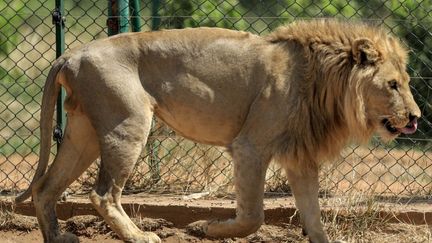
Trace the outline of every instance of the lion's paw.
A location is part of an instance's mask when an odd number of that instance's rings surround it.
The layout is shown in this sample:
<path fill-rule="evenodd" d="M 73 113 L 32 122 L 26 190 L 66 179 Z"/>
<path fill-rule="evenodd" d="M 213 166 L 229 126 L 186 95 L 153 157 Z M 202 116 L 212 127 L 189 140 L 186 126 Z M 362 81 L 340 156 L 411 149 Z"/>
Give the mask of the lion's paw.
<path fill-rule="evenodd" d="M 75 235 L 71 233 L 67 232 L 65 233 L 60 235 L 55 238 L 53 242 L 58 243 L 79 243 L 79 238 Z"/>
<path fill-rule="evenodd" d="M 161 240 L 155 233 L 151 232 L 141 232 L 138 236 L 131 240 L 127 240 L 127 242 L 140 243 L 161 243 Z"/>
<path fill-rule="evenodd" d="M 208 221 L 204 220 L 199 220 L 201 221 L 197 221 L 190 224 L 186 227 L 186 230 L 188 234 L 200 237 L 204 237 L 207 235 L 208 225 L 209 224 Z"/>

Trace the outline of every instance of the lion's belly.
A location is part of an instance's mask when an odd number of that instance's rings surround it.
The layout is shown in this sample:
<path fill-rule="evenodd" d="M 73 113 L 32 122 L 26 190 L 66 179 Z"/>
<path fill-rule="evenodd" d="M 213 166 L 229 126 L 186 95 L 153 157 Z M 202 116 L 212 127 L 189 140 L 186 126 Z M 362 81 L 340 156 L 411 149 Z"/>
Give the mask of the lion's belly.
<path fill-rule="evenodd" d="M 235 108 L 242 108 L 235 105 L 228 107 L 218 106 L 209 103 L 205 103 L 198 104 L 192 101 L 192 102 L 186 104 L 183 102 L 172 102 L 168 108 L 165 104 L 159 105 L 155 112 L 157 116 L 180 135 L 191 140 L 202 143 L 222 146 L 230 144 L 240 131 L 247 115 L 247 110 L 243 109 L 239 110 Z"/>
<path fill-rule="evenodd" d="M 259 85 L 246 85 L 245 82 L 219 82 L 214 80 L 193 78 L 189 75 L 181 75 L 182 77 L 177 76 L 169 82 L 160 81 L 159 83 L 165 83 L 154 88 L 146 89 L 156 101 L 155 114 L 178 133 L 185 137 L 198 142 L 215 145 L 228 145 L 239 133 L 247 117 L 250 106 L 256 97 L 259 90 Z M 221 80 L 233 80 L 228 77 Z"/>

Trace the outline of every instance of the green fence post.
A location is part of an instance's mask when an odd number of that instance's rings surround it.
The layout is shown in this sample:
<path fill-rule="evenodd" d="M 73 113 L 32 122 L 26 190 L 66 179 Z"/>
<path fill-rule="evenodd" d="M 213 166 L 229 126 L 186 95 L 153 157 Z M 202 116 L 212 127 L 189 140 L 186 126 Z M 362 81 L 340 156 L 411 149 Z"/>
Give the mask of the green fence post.
<path fill-rule="evenodd" d="M 55 0 L 55 9 L 52 15 L 53 24 L 55 24 L 56 32 L 56 58 L 60 57 L 64 52 L 65 47 L 64 26 L 65 19 L 63 15 L 64 13 L 64 7 L 63 0 Z M 54 136 L 53 136 L 57 143 L 57 149 L 59 148 L 62 138 L 65 125 L 66 117 L 63 107 L 63 105 L 65 98 L 65 92 L 63 88 L 60 91 L 57 102 L 56 112 L 58 113 L 56 117 L 57 121 L 56 127 L 54 131 Z"/>
<path fill-rule="evenodd" d="M 118 19 L 114 16 L 118 16 L 118 12 L 117 1 L 115 0 L 109 0 L 108 3 L 108 21 L 107 19 L 108 35 L 111 36 L 117 34 L 119 31 L 119 26 Z"/>
<path fill-rule="evenodd" d="M 152 30 L 157 30 L 159 29 L 161 20 L 159 14 L 160 0 L 152 0 Z"/>
<path fill-rule="evenodd" d="M 129 1 L 127 0 L 109 0 L 108 5 L 109 3 L 108 10 L 108 19 L 107 23 L 108 27 L 108 34 L 109 36 L 114 35 L 120 33 L 128 32 L 129 30 Z"/>
<path fill-rule="evenodd" d="M 160 164 L 161 162 L 158 155 L 159 155 L 159 149 L 161 145 L 161 143 L 156 136 L 153 141 L 153 138 L 151 141 L 147 146 L 150 151 L 149 156 L 149 164 L 152 183 L 155 184 L 159 181 L 161 177 L 160 172 Z M 159 10 L 160 4 L 160 0 L 152 0 L 152 30 L 158 30 L 160 26 Z M 156 123 L 156 119 L 153 119 L 152 126 L 152 131 L 150 135 L 150 137 L 154 137 L 154 133 L 160 132 L 162 131 L 154 131 L 155 127 L 158 127 Z M 161 129 L 160 126 L 159 129 Z"/>
<path fill-rule="evenodd" d="M 140 7 L 140 0 L 131 0 L 130 7 L 130 13 L 131 17 L 132 29 L 133 32 L 137 32 L 141 31 L 140 14 L 139 15 Z"/>
<path fill-rule="evenodd" d="M 124 33 L 129 31 L 129 1 L 127 0 L 118 0 L 119 11 L 119 15 L 120 21 L 119 20 L 120 33 Z"/>

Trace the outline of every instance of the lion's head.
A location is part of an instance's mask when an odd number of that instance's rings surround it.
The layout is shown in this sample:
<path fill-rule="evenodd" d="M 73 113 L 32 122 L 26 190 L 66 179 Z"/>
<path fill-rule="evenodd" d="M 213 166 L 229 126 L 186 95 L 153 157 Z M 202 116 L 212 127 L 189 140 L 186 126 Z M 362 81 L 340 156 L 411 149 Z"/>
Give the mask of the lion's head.
<path fill-rule="evenodd" d="M 354 62 L 354 67 L 351 76 L 351 82 L 357 85 L 360 98 L 358 105 L 364 106 L 360 110 L 364 112 L 363 117 L 363 122 L 367 129 L 377 133 L 383 140 L 388 141 L 393 139 L 401 134 L 411 134 L 415 132 L 417 128 L 417 120 L 420 116 L 420 110 L 413 98 L 409 84 L 410 79 L 406 70 L 406 51 L 394 37 L 382 33 L 381 35 L 374 35 L 375 39 L 370 39 L 366 37 L 358 38 L 352 43 L 352 58 Z"/>

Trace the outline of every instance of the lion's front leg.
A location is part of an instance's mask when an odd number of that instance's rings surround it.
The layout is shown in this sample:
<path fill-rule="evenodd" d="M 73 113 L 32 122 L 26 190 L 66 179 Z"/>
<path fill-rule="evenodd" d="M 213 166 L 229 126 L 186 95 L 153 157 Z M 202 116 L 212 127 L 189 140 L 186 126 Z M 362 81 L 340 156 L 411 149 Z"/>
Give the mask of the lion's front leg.
<path fill-rule="evenodd" d="M 295 198 L 297 210 L 299 210 L 304 229 L 309 237 L 310 241 L 316 243 L 328 243 L 328 238 L 324 231 L 320 218 L 320 211 L 318 197 L 319 186 L 318 173 L 318 168 L 297 168 L 296 170 L 290 169 L 286 169 L 286 173 Z"/>
<path fill-rule="evenodd" d="M 266 170 L 268 165 L 269 157 L 264 156 L 256 146 L 246 139 L 237 139 L 232 146 L 232 154 L 234 161 L 234 179 L 236 192 L 237 206 L 235 218 L 223 221 L 218 220 L 208 221 L 200 221 L 190 224 L 188 228 L 190 233 L 218 238 L 239 237 L 243 237 L 255 232 L 260 227 L 264 220 L 263 199 L 264 186 Z"/>

